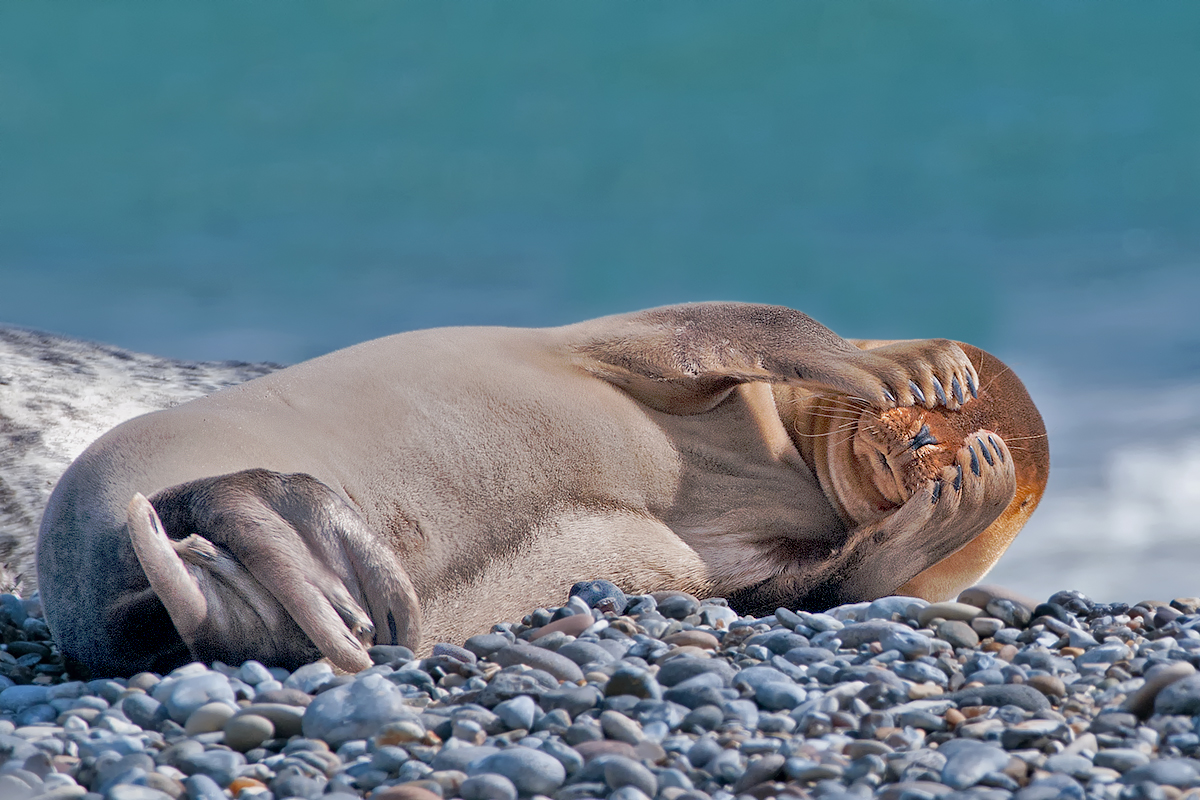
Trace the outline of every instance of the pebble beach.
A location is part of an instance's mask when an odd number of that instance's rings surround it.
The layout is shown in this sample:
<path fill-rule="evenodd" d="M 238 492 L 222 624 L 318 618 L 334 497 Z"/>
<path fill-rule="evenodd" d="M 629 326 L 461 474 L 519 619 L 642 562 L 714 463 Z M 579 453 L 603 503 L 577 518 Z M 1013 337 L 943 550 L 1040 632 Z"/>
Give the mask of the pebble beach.
<path fill-rule="evenodd" d="M 323 661 L 290 672 L 258 664 L 190 664 L 167 674 L 80 681 L 66 671 L 34 598 L 0 595 L 0 799 L 173 800 L 283 800 L 289 798 L 402 800 L 551 798 L 555 800 L 731 800 L 735 798 L 1034 799 L 1049 798 L 1200 798 L 1200 599 L 1104 605 L 1067 590 L 1040 604 L 994 586 L 975 587 L 945 604 L 894 596 L 811 614 L 780 609 L 766 618 L 741 617 L 721 599 L 699 599 L 677 592 L 627 597 L 605 581 L 578 584 L 563 608 L 540 608 L 462 643 L 440 643 L 425 659 L 398 645 L 371 648 L 374 666 L 354 675 L 337 674 Z"/>

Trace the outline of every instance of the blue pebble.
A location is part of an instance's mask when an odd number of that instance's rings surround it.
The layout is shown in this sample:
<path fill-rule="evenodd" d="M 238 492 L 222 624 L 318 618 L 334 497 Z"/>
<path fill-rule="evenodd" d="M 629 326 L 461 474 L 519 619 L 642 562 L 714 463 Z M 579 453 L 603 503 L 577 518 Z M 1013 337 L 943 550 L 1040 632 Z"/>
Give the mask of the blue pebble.
<path fill-rule="evenodd" d="M 628 604 L 626 596 L 622 590 L 610 581 L 599 579 L 596 580 L 582 581 L 574 584 L 569 591 L 569 596 L 573 597 L 577 596 L 591 608 L 594 608 L 599 601 L 606 598 L 612 599 L 616 605 L 616 613 L 620 614 L 624 612 Z"/>

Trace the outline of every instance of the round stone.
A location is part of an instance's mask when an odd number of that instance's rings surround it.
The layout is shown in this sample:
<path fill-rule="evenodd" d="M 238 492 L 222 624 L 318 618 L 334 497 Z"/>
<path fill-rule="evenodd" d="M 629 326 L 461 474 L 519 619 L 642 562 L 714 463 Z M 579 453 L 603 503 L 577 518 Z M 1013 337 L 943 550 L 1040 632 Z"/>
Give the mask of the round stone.
<path fill-rule="evenodd" d="M 637 761 L 631 758 L 614 755 L 607 757 L 603 764 L 603 772 L 605 783 L 612 789 L 619 789 L 626 786 L 631 786 L 642 792 L 649 797 L 654 797 L 658 790 L 658 780 L 652 772 Z"/>
<path fill-rule="evenodd" d="M 590 607 L 595 608 L 602 600 L 609 600 L 615 613 L 620 614 L 625 611 L 627 604 L 627 598 L 623 591 L 610 581 L 599 579 L 578 582 L 572 586 L 569 592 L 570 597 L 578 597 Z"/>
<path fill-rule="evenodd" d="M 247 713 L 234 716 L 226 722 L 224 728 L 225 744 L 237 751 L 244 752 L 259 746 L 267 740 L 275 736 L 275 727 L 271 720 L 263 716 L 256 714 Z"/>
<path fill-rule="evenodd" d="M 462 800 L 517 800 L 518 792 L 512 781 L 500 774 L 484 774 L 467 778 L 458 789 Z"/>
<path fill-rule="evenodd" d="M 953 648 L 974 648 L 979 644 L 980 638 L 978 633 L 968 624 L 959 620 L 947 620 L 938 625 L 936 629 L 936 635 L 950 644 Z"/>
<path fill-rule="evenodd" d="M 583 680 L 583 674 L 578 665 L 568 658 L 552 651 L 522 643 L 508 646 L 490 655 L 491 660 L 503 666 L 524 665 L 546 672 L 561 681 L 577 682 Z"/>
<path fill-rule="evenodd" d="M 224 728 L 226 723 L 232 718 L 236 709 L 227 703 L 219 702 L 212 702 L 199 707 L 188 716 L 184 729 L 187 734 L 193 736 L 198 734 L 215 732 Z"/>
<path fill-rule="evenodd" d="M 507 748 L 471 764 L 467 772 L 471 777 L 491 773 L 507 777 L 521 795 L 543 794 L 552 795 L 566 780 L 566 772 L 562 764 L 552 756 L 541 751 L 519 745 Z"/>
<path fill-rule="evenodd" d="M 367 674 L 351 682 L 322 693 L 305 709 L 302 719 L 302 732 L 305 737 L 325 740 L 334 749 L 353 739 L 369 739 L 382 727 L 391 722 L 415 717 L 407 706 L 400 688 L 379 674 Z"/>
<path fill-rule="evenodd" d="M 961 602 L 938 602 L 929 605 L 920 610 L 917 616 L 918 623 L 923 627 L 927 626 L 932 620 L 939 618 L 946 620 L 955 620 L 969 622 L 983 613 L 981 607 Z"/>
<path fill-rule="evenodd" d="M 171 719 L 180 724 L 184 724 L 194 711 L 207 704 L 222 701 L 235 705 L 236 699 L 235 694 L 226 677 L 216 672 L 205 672 L 201 674 L 180 679 L 170 689 L 165 704 Z"/>

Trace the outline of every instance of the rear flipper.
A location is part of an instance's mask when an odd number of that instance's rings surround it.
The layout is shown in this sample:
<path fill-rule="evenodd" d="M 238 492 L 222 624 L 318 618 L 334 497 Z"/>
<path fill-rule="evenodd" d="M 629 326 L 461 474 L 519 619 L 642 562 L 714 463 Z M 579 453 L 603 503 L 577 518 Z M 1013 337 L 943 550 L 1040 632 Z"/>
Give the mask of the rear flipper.
<path fill-rule="evenodd" d="M 308 475 L 249 470 L 234 474 L 198 480 L 166 489 L 148 500 L 138 493 L 128 506 L 128 525 L 133 547 L 154 592 L 163 603 L 193 659 L 238 664 L 251 657 L 267 664 L 292 668 L 324 656 L 341 669 L 356 671 L 372 665 L 365 648 L 374 642 L 419 645 L 420 611 L 413 585 L 393 552 L 372 533 L 354 510 L 325 485 Z"/>

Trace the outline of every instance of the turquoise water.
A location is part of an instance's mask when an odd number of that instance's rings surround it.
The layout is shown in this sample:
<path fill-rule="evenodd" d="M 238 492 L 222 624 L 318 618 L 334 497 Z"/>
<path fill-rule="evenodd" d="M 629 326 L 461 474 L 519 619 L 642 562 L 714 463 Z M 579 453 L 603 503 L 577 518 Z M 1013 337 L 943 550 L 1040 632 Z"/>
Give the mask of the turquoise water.
<path fill-rule="evenodd" d="M 28 4 L 0 5 L 0 321 L 75 335 L 180 358 L 297 361 L 353 342 L 406 329 L 447 324 L 555 324 L 658 304 L 707 299 L 776 302 L 803 309 L 846 336 L 950 336 L 991 348 L 1026 376 L 1052 427 L 1058 498 L 1112 496 L 1124 462 L 1144 449 L 1176 479 L 1199 451 L 1200 352 L 1200 7 L 1194 4 L 1036 3 L 480 3 Z M 1169 517 L 1137 527 L 1200 543 L 1195 517 Z M 1126 403 L 1141 403 L 1145 425 L 1112 414 Z M 1200 483 L 1199 473 L 1171 491 L 1184 496 Z"/>

